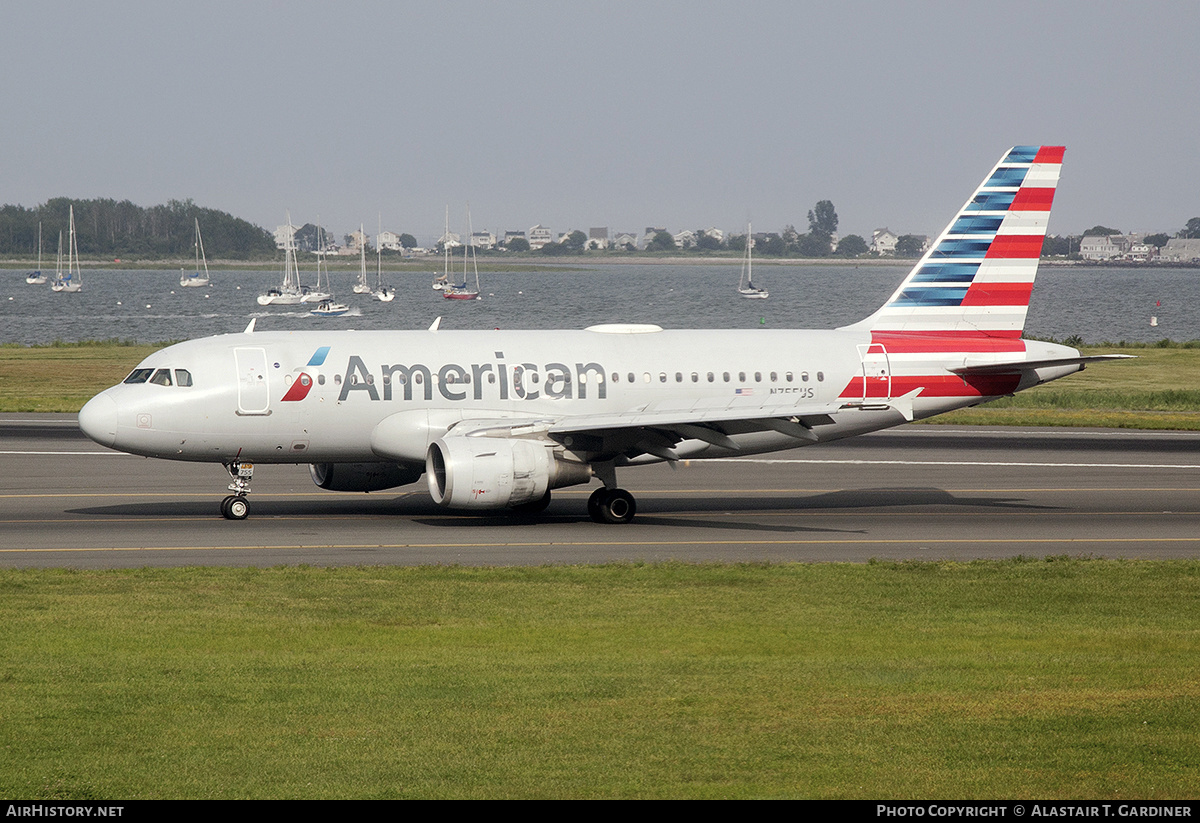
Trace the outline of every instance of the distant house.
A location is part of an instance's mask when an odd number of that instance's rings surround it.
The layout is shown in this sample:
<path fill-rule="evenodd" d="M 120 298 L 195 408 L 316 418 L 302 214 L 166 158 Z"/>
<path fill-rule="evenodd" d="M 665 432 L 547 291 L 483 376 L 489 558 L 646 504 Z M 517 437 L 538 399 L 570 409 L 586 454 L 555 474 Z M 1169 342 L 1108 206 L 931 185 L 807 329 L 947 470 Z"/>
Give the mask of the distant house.
<path fill-rule="evenodd" d="M 526 240 L 526 231 L 505 231 L 503 242 L 506 248 L 512 240 Z"/>
<path fill-rule="evenodd" d="M 400 240 L 399 235 L 390 231 L 381 231 L 378 235 L 377 239 L 378 247 L 383 250 L 399 251 L 403 250 Z"/>
<path fill-rule="evenodd" d="M 645 250 L 646 248 L 656 235 L 667 230 L 663 228 L 648 226 L 644 230 L 641 241 L 638 247 L 641 250 Z"/>
<path fill-rule="evenodd" d="M 1090 235 L 1082 238 L 1080 246 L 1080 256 L 1087 261 L 1105 261 L 1121 259 L 1129 247 L 1123 235 Z"/>
<path fill-rule="evenodd" d="M 360 253 L 360 250 L 366 250 L 370 248 L 369 241 L 369 236 L 360 229 L 350 234 L 347 238 L 349 251 L 354 254 Z"/>
<path fill-rule="evenodd" d="M 1080 255 L 1084 260 L 1099 261 L 1117 261 L 1146 262 L 1158 256 L 1158 250 L 1145 242 L 1146 233 L 1132 233 L 1130 234 L 1092 235 L 1083 237 L 1080 246 Z"/>
<path fill-rule="evenodd" d="M 691 248 L 696 245 L 697 237 L 694 231 L 686 229 L 673 236 L 677 247 L 684 249 Z"/>
<path fill-rule="evenodd" d="M 607 227 L 589 227 L 588 238 L 586 248 L 590 250 L 598 250 L 607 249 L 609 245 L 609 231 Z"/>
<path fill-rule="evenodd" d="M 471 240 L 473 246 L 477 248 L 488 249 L 492 249 L 496 244 L 496 235 L 488 231 L 474 231 Z"/>
<path fill-rule="evenodd" d="M 724 243 L 725 238 L 725 234 L 723 230 L 713 227 L 704 230 L 705 235 L 716 240 L 721 243 Z"/>
<path fill-rule="evenodd" d="M 536 250 L 554 241 L 552 233 L 550 229 L 540 224 L 529 229 L 528 239 L 531 249 Z"/>
<path fill-rule="evenodd" d="M 293 246 L 295 241 L 295 234 L 299 227 L 290 224 L 282 225 L 277 227 L 274 233 L 274 239 L 276 247 L 281 250 L 289 248 Z"/>
<path fill-rule="evenodd" d="M 1200 261 L 1200 239 L 1170 239 L 1162 249 L 1159 255 L 1159 260 L 1163 262 L 1194 263 Z"/>
<path fill-rule="evenodd" d="M 881 228 L 873 231 L 872 236 L 872 240 L 869 247 L 871 251 L 883 255 L 894 255 L 899 236 L 892 232 L 886 228 Z"/>
<path fill-rule="evenodd" d="M 463 246 L 458 233 L 447 232 L 439 237 L 435 244 L 438 247 L 454 249 Z"/>
<path fill-rule="evenodd" d="M 620 232 L 614 235 L 612 242 L 613 246 L 623 249 L 629 247 L 636 248 L 638 243 L 637 233 Z"/>

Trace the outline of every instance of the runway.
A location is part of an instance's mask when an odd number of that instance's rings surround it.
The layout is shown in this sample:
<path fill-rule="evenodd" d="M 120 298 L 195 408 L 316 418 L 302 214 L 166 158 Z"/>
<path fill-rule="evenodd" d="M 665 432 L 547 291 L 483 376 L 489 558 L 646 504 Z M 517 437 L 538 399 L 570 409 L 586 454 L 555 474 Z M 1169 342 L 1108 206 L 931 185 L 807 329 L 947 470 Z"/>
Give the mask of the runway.
<path fill-rule="evenodd" d="M 911 426 L 849 440 L 754 458 L 622 470 L 618 479 L 638 500 L 638 518 L 623 527 L 590 522 L 584 504 L 594 485 L 556 490 L 550 508 L 538 518 L 452 512 L 433 505 L 423 483 L 370 495 L 327 492 L 313 486 L 306 466 L 256 466 L 248 521 L 226 522 L 217 510 L 229 478 L 221 466 L 150 460 L 109 452 L 81 436 L 71 415 L 0 415 L 0 565 L 11 567 L 119 568 L 149 566 L 222 565 L 232 566 L 401 564 L 523 565 L 678 560 L 693 562 L 830 561 L 864 562 L 870 559 L 967 559 L 1057 555 L 1141 558 L 1200 557 L 1200 433 L 1083 429 L 1029 429 Z"/>

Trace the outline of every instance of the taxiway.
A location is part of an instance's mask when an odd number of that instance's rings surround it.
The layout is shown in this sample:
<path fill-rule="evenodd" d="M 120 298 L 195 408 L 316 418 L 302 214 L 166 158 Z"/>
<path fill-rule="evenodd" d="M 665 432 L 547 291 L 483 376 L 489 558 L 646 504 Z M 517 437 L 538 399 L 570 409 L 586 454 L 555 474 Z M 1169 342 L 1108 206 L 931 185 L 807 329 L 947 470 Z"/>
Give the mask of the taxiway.
<path fill-rule="evenodd" d="M 201 565 L 238 566 L 380 564 L 524 565 L 624 561 L 865 561 L 869 559 L 966 559 L 1050 555 L 1159 558 L 1200 556 L 1200 433 L 1080 429 L 1031 429 L 913 426 L 757 458 L 622 470 L 619 481 L 637 497 L 639 514 L 629 526 L 600 525 L 588 520 L 584 505 L 592 486 L 556 490 L 550 508 L 536 519 L 445 511 L 432 503 L 423 483 L 371 494 L 338 494 L 313 487 L 306 466 L 256 466 L 249 520 L 228 522 L 217 512 L 228 478 L 221 466 L 150 460 L 107 451 L 81 436 L 72 416 L 2 415 L 0 421 L 0 566 L 98 568 Z"/>

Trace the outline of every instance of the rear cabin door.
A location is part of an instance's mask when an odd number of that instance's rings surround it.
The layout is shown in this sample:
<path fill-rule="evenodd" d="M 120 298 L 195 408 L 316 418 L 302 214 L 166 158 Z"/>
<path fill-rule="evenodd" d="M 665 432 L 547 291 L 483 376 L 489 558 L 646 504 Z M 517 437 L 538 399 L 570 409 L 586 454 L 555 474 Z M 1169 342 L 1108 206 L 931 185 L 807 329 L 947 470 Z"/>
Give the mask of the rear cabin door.
<path fill-rule="evenodd" d="M 887 400 L 892 398 L 892 385 L 889 358 L 885 347 L 877 342 L 867 345 L 862 345 L 858 347 L 862 363 L 863 387 L 863 400 Z"/>

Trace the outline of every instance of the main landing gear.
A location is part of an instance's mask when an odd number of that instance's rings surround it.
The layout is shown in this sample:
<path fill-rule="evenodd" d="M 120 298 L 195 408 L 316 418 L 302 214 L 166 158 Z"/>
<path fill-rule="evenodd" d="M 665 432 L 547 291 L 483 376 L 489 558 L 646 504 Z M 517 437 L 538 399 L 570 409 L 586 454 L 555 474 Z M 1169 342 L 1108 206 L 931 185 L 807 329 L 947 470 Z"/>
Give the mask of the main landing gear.
<path fill-rule="evenodd" d="M 221 513 L 224 518 L 231 520 L 243 520 L 247 518 L 249 511 L 247 496 L 250 491 L 250 482 L 253 472 L 253 464 L 246 462 L 238 462 L 225 465 L 234 481 L 228 485 L 228 490 L 235 493 L 224 498 L 221 504 Z"/>
<path fill-rule="evenodd" d="M 593 521 L 600 523 L 618 524 L 629 523 L 633 519 L 636 512 L 636 503 L 634 497 L 625 489 L 601 487 L 592 493 L 588 500 L 588 514 Z"/>

